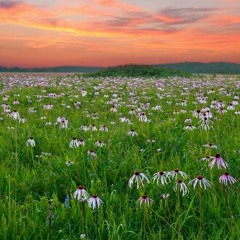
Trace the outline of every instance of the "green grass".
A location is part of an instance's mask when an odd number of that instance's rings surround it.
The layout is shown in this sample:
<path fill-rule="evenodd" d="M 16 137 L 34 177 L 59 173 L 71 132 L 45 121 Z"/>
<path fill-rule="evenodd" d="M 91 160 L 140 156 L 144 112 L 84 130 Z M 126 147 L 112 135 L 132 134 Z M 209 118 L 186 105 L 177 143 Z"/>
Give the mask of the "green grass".
<path fill-rule="evenodd" d="M 223 114 L 219 113 L 217 109 L 211 109 L 213 129 L 205 131 L 199 129 L 199 119 L 193 117 L 192 111 L 209 106 L 214 98 L 225 102 L 224 110 L 238 93 L 239 76 L 195 76 L 188 79 L 178 77 L 150 80 L 133 79 L 129 78 L 107 79 L 46 75 L 47 86 L 39 86 L 42 79 L 35 74 L 29 78 L 25 75 L 20 74 L 14 78 L 0 74 L 0 79 L 4 89 L 0 98 L 1 104 L 8 103 L 12 110 L 17 109 L 21 116 L 26 118 L 26 123 L 21 123 L 9 117 L 6 113 L 1 115 L 0 158 L 0 239 L 6 240 L 25 239 L 80 239 L 81 234 L 86 234 L 88 239 L 123 239 L 127 240 L 150 239 L 200 239 L 240 239 L 239 218 L 240 203 L 239 196 L 240 116 L 234 113 L 240 110 L 239 105 Z M 175 181 L 171 181 L 166 186 L 158 185 L 152 181 L 153 174 L 161 170 L 170 171 L 177 168 L 188 174 L 188 178 L 183 181 L 186 183 L 201 174 L 214 185 L 206 190 L 187 185 L 190 193 L 183 197 L 173 189 Z M 87 202 L 80 202 L 72 197 L 79 185 L 83 185 L 89 194 L 98 194 L 104 203 L 96 211 L 89 208 Z M 207 155 L 214 155 L 219 152 L 228 165 L 228 169 L 209 168 L 208 163 L 200 160 Z M 148 177 L 149 181 L 137 190 L 135 186 L 130 189 L 127 182 L 137 169 Z M 218 179 L 227 170 L 238 182 L 227 187 L 220 183 Z M 140 122 L 137 115 L 129 115 L 129 109 L 141 108 L 151 122 Z M 68 147 L 73 136 L 85 139 L 86 144 L 75 149 Z M 68 129 L 62 129 L 54 123 L 61 115 L 69 120 Z M 139 204 L 138 200 L 143 194 L 148 195 L 154 202 L 149 206 Z M 186 118 L 191 118 L 196 129 L 192 131 L 184 130 Z M 79 128 L 84 124 L 88 126 L 96 124 L 98 131 L 84 131 Z M 205 104 L 198 103 L 197 97 L 202 90 L 208 98 Z M 29 147 L 25 144 L 31 135 L 36 143 L 36 147 Z M 209 142 L 218 145 L 217 149 L 202 147 Z M 90 157 L 87 152 L 92 149 L 97 154 L 97 158 Z M 44 104 L 54 104 L 53 110 L 43 109 Z M 139 135 L 132 137 L 127 134 L 133 128 Z M 101 125 L 106 125 L 110 131 L 104 132 L 99 131 Z M 106 145 L 101 148 L 94 144 L 100 139 Z M 132 124 L 119 121 L 122 116 L 128 118 Z M 46 95 L 53 92 L 57 94 L 57 99 L 50 98 Z M 117 112 L 111 112 L 112 105 L 118 103 Z M 67 195 L 69 195 L 69 208 L 64 203 Z M 74 102 L 82 102 L 79 108 L 74 108 Z M 12 105 L 15 98 L 20 101 L 20 105 Z M 161 111 L 151 109 L 159 103 Z M 87 90 L 87 94 L 84 98 L 81 93 L 83 88 Z M 187 106 L 178 105 L 187 98 Z M 161 194 L 169 194 L 169 198 L 163 199 Z M 38 111 L 33 113 L 28 111 L 32 107 Z M 73 165 L 67 166 L 65 161 L 72 161 Z M 142 108 L 146 103 L 151 103 L 147 109 Z M 4 95 L 9 95 L 8 100 L 2 100 Z M 98 118 L 93 118 L 93 112 L 97 112 Z M 51 126 L 44 125 L 48 121 L 52 122 Z M 208 93 L 212 88 L 216 89 L 214 93 Z M 231 96 L 225 95 L 227 90 L 231 92 Z"/>

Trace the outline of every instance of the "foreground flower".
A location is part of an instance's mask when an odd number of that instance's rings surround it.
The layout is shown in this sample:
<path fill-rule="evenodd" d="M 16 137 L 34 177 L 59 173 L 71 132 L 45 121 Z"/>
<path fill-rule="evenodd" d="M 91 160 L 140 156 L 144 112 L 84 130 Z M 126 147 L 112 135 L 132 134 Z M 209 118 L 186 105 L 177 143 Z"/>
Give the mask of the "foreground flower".
<path fill-rule="evenodd" d="M 127 133 L 129 134 L 127 135 L 132 136 L 137 136 L 139 134 L 134 130 L 133 129 Z"/>
<path fill-rule="evenodd" d="M 89 150 L 88 153 L 88 155 L 94 158 L 98 157 L 97 156 L 96 154 L 93 150 Z"/>
<path fill-rule="evenodd" d="M 73 197 L 78 200 L 82 202 L 86 201 L 88 199 L 89 195 L 83 186 L 80 185 L 76 191 L 74 192 Z"/>
<path fill-rule="evenodd" d="M 182 195 L 183 196 L 187 195 L 189 191 L 187 186 L 186 185 L 182 180 L 179 180 L 175 182 L 174 186 L 174 190 L 175 192 L 179 190 Z"/>
<path fill-rule="evenodd" d="M 139 204 L 140 202 L 140 206 L 143 204 L 151 205 L 149 204 L 151 203 L 154 201 L 147 196 L 148 195 L 143 195 L 142 197 L 138 199 Z"/>
<path fill-rule="evenodd" d="M 178 169 L 175 169 L 170 172 L 168 172 L 168 176 L 171 177 L 171 178 L 176 180 L 179 175 L 184 178 L 187 178 L 189 176 L 187 174 Z"/>
<path fill-rule="evenodd" d="M 209 167 L 212 169 L 215 164 L 216 162 L 219 170 L 220 169 L 223 167 L 223 168 L 227 168 L 228 166 L 228 164 L 221 158 L 220 154 L 216 154 L 213 160 L 210 162 Z"/>
<path fill-rule="evenodd" d="M 200 159 L 203 161 L 209 161 L 215 157 L 209 156 L 208 155 L 205 157 Z"/>
<path fill-rule="evenodd" d="M 165 200 L 169 198 L 170 194 L 161 194 L 161 197 Z"/>
<path fill-rule="evenodd" d="M 190 124 L 189 124 L 182 129 L 187 130 L 193 131 L 192 130 L 196 129 L 196 127 Z"/>
<path fill-rule="evenodd" d="M 69 145 L 69 147 L 73 148 L 77 148 L 79 144 L 78 143 L 78 139 L 77 141 L 76 137 L 73 137 Z"/>
<path fill-rule="evenodd" d="M 68 160 L 67 162 L 66 160 L 66 165 L 69 166 L 70 166 L 74 163 L 72 161 Z"/>
<path fill-rule="evenodd" d="M 134 182 L 137 184 L 137 189 L 138 189 L 140 185 L 144 185 L 144 181 L 149 182 L 149 181 L 146 175 L 142 173 L 139 171 L 135 171 L 134 175 L 129 179 L 128 184 L 128 185 L 131 189 Z"/>
<path fill-rule="evenodd" d="M 198 177 L 188 182 L 190 183 L 187 183 L 193 185 L 194 188 L 194 190 L 199 182 L 199 186 L 202 188 L 203 186 L 205 190 L 207 188 L 209 187 L 210 188 L 212 184 L 210 184 L 212 183 L 203 177 L 204 176 L 199 175 Z"/>
<path fill-rule="evenodd" d="M 159 181 L 160 181 L 162 185 L 166 185 L 168 183 L 167 180 L 167 172 L 163 171 L 159 171 L 159 172 L 154 174 L 152 180 L 153 178 L 154 183 L 156 180 L 157 184 L 158 185 L 159 185 Z"/>
<path fill-rule="evenodd" d="M 225 172 L 221 177 L 220 175 L 219 182 L 226 185 L 227 186 L 229 184 L 233 184 L 237 182 L 237 180 L 232 177 L 228 172 Z"/>
<path fill-rule="evenodd" d="M 26 143 L 28 147 L 29 146 L 34 147 L 35 146 L 35 142 L 33 138 L 34 137 L 30 137 L 27 141 Z"/>
<path fill-rule="evenodd" d="M 93 209 L 97 208 L 95 207 L 99 208 L 103 203 L 103 201 L 95 194 L 93 195 L 92 196 L 88 201 L 88 206 Z"/>
<path fill-rule="evenodd" d="M 217 146 L 212 144 L 213 143 L 210 143 L 203 145 L 203 147 L 207 147 L 215 149 L 219 148 Z"/>

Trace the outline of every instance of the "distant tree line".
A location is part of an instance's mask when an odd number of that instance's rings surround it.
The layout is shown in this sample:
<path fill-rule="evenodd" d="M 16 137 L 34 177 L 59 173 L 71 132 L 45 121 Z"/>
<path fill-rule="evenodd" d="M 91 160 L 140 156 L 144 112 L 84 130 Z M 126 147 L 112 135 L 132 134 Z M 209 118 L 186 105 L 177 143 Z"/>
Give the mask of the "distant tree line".
<path fill-rule="evenodd" d="M 146 78 L 155 77 L 166 77 L 177 76 L 184 77 L 188 77 L 192 74 L 176 69 L 172 69 L 164 67 L 160 67 L 152 65 L 121 65 L 123 66 L 112 67 L 106 68 L 93 73 L 89 73 L 85 74 L 85 76 L 90 77 L 120 77 L 118 76 L 125 77 L 148 77 Z"/>
<path fill-rule="evenodd" d="M 181 63 L 166 64 L 152 65 L 128 65 L 109 68 L 93 67 L 83 66 L 85 67 L 75 66 L 66 66 L 43 68 L 24 68 L 16 67 L 8 68 L 0 66 L 0 72 L 61 72 L 66 73 L 70 72 L 79 73 L 98 73 L 94 76 L 105 76 L 105 74 L 111 74 L 108 76 L 119 76 L 119 74 L 123 76 L 136 76 L 143 75 L 151 77 L 152 76 L 165 76 L 170 74 L 175 74 L 179 75 L 189 73 L 197 73 L 220 74 L 240 74 L 240 64 L 224 62 L 202 63 L 196 62 L 185 62 Z M 177 70 L 175 71 L 171 71 L 168 69 Z"/>

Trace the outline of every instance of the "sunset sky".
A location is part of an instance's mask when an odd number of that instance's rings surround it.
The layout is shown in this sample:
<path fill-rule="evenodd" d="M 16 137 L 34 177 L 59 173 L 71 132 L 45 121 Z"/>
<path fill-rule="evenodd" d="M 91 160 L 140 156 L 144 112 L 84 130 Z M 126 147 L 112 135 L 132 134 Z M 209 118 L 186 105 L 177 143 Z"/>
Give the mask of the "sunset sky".
<path fill-rule="evenodd" d="M 25 0 L 21 1 L 9 0 L 0 0 L 0 66 L 13 67 L 11 66 L 30 67 L 65 66 L 110 66 L 131 63 L 153 64 L 158 63 L 168 63 L 190 61 L 210 62 L 217 61 L 226 61 L 240 63 L 240 0 Z"/>

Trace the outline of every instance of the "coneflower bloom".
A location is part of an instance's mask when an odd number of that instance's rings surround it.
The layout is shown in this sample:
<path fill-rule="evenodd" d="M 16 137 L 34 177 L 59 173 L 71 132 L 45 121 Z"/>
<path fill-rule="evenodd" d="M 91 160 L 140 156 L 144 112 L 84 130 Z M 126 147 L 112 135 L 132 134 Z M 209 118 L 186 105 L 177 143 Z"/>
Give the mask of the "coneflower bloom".
<path fill-rule="evenodd" d="M 130 115 L 135 115 L 137 113 L 133 110 L 135 109 L 131 109 L 129 112 Z"/>
<path fill-rule="evenodd" d="M 77 137 L 73 137 L 69 145 L 71 148 L 77 148 L 79 146 L 78 141 L 76 138 Z"/>
<path fill-rule="evenodd" d="M 192 123 L 192 119 L 188 118 L 187 119 L 186 118 L 184 122 L 187 123 L 191 124 Z"/>
<path fill-rule="evenodd" d="M 82 96 L 85 97 L 87 95 L 87 91 L 85 89 L 81 91 Z"/>
<path fill-rule="evenodd" d="M 97 127 L 93 124 L 91 125 L 90 125 L 89 129 L 91 129 L 93 131 L 97 131 Z"/>
<path fill-rule="evenodd" d="M 170 194 L 166 193 L 168 194 L 161 194 L 161 197 L 165 200 L 169 198 Z"/>
<path fill-rule="evenodd" d="M 154 201 L 146 195 L 144 195 L 138 199 L 138 201 L 140 204 L 140 206 L 143 204 L 149 205 Z"/>
<path fill-rule="evenodd" d="M 159 172 L 154 174 L 152 180 L 153 178 L 154 183 L 156 180 L 158 186 L 159 184 L 160 181 L 162 185 L 166 185 L 168 183 L 167 178 L 168 177 L 167 174 L 168 176 L 167 172 L 163 171 L 159 171 Z"/>
<path fill-rule="evenodd" d="M 199 182 L 199 186 L 202 188 L 203 187 L 205 188 L 203 189 L 210 188 L 212 184 L 211 183 L 211 182 L 206 179 L 201 175 L 200 175 L 194 179 L 188 182 L 190 183 L 187 183 L 193 185 L 194 188 L 194 190 Z"/>
<path fill-rule="evenodd" d="M 143 122 L 147 122 L 148 120 L 148 119 L 145 113 L 144 112 L 140 112 L 138 116 L 139 120 L 139 121 Z"/>
<path fill-rule="evenodd" d="M 129 131 L 128 134 L 130 136 L 137 136 L 139 134 L 134 130 L 133 129 Z"/>
<path fill-rule="evenodd" d="M 102 131 L 108 132 L 108 128 L 104 125 L 102 126 L 101 126 L 99 130 Z"/>
<path fill-rule="evenodd" d="M 78 200 L 82 202 L 85 202 L 87 199 L 88 201 L 89 195 L 83 186 L 80 185 L 76 191 L 74 192 L 73 197 Z"/>
<path fill-rule="evenodd" d="M 179 175 L 184 178 L 186 178 L 189 176 L 187 174 L 183 172 L 179 169 L 175 169 L 167 173 L 168 177 L 169 177 L 176 180 Z"/>
<path fill-rule="evenodd" d="M 25 123 L 27 121 L 26 118 L 22 117 L 19 118 L 19 123 Z"/>
<path fill-rule="evenodd" d="M 89 150 L 88 153 L 89 156 L 96 158 L 97 157 L 96 153 L 92 150 Z"/>
<path fill-rule="evenodd" d="M 149 182 L 149 181 L 146 175 L 142 173 L 139 171 L 135 171 L 134 175 L 129 179 L 128 184 L 129 187 L 132 188 L 132 186 L 134 183 L 134 181 L 137 185 L 137 189 L 138 189 L 140 185 L 144 185 L 144 181 Z"/>
<path fill-rule="evenodd" d="M 72 161 L 68 160 L 67 162 L 66 160 L 66 165 L 69 166 L 70 166 L 74 163 Z"/>
<path fill-rule="evenodd" d="M 182 129 L 187 130 L 193 131 L 192 130 L 196 129 L 196 127 L 190 124 L 189 124 Z"/>
<path fill-rule="evenodd" d="M 217 146 L 212 144 L 213 143 L 209 143 L 202 146 L 212 148 L 214 149 L 217 149 L 218 147 Z"/>
<path fill-rule="evenodd" d="M 199 121 L 199 125 L 200 123 L 199 128 L 200 129 L 201 129 L 205 131 L 209 130 L 213 128 L 212 123 L 213 122 L 208 119 L 210 118 L 204 117 L 203 119 Z"/>
<path fill-rule="evenodd" d="M 11 118 L 15 119 L 15 120 L 20 118 L 20 115 L 18 111 L 16 110 L 15 110 L 10 114 Z"/>
<path fill-rule="evenodd" d="M 219 182 L 226 185 L 227 186 L 228 184 L 232 184 L 237 182 L 237 180 L 232 177 L 228 172 L 225 172 L 221 177 L 220 175 Z"/>
<path fill-rule="evenodd" d="M 209 167 L 212 169 L 216 162 L 219 170 L 220 169 L 223 167 L 223 168 L 227 168 L 228 166 L 228 164 L 224 161 L 220 155 L 221 154 L 216 154 L 213 160 L 210 162 Z"/>
<path fill-rule="evenodd" d="M 35 146 L 35 142 L 33 138 L 34 137 L 31 137 L 27 140 L 26 145 L 29 146 L 34 147 Z"/>
<path fill-rule="evenodd" d="M 183 196 L 187 195 L 189 192 L 188 188 L 185 183 L 181 180 L 179 180 L 175 182 L 174 186 L 174 190 L 175 192 L 179 190 L 182 195 Z"/>
<path fill-rule="evenodd" d="M 203 161 L 209 161 L 215 157 L 210 156 L 206 156 L 206 157 L 200 159 Z"/>
<path fill-rule="evenodd" d="M 85 125 L 82 125 L 80 128 L 80 130 L 87 131 L 90 129 Z"/>
<path fill-rule="evenodd" d="M 96 142 L 95 145 L 99 147 L 102 147 L 106 145 L 101 141 L 100 140 Z"/>
<path fill-rule="evenodd" d="M 94 210 L 95 208 L 99 208 L 103 203 L 103 202 L 95 193 L 88 201 L 88 206 Z"/>
<path fill-rule="evenodd" d="M 82 138 L 78 141 L 78 145 L 84 146 L 85 144 L 84 138 L 83 140 Z"/>

